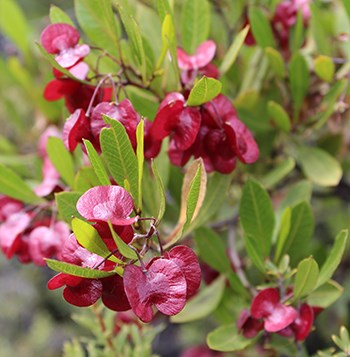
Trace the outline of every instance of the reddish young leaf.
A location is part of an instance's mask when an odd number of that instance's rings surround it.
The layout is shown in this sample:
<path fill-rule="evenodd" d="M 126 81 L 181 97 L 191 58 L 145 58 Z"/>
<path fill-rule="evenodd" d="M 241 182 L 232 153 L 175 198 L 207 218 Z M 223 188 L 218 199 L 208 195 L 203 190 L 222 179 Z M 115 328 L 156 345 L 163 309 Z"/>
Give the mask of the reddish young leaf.
<path fill-rule="evenodd" d="M 134 206 L 132 198 L 126 190 L 119 186 L 97 186 L 90 189 L 81 196 L 77 203 L 77 209 L 80 214 L 88 220 L 98 222 L 96 221 L 110 222 L 115 225 L 131 225 L 137 221 L 138 217 L 130 217 Z"/>

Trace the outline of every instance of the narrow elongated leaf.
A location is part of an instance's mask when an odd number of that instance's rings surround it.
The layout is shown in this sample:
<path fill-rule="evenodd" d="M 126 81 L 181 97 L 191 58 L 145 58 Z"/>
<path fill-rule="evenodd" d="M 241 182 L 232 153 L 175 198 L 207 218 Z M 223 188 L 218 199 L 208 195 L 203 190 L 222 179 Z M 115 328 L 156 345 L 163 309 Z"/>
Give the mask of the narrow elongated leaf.
<path fill-rule="evenodd" d="M 112 10 L 111 0 L 75 0 L 75 13 L 81 27 L 94 44 L 114 56 L 118 56 L 118 44 L 121 31 L 115 15 Z"/>
<path fill-rule="evenodd" d="M 316 74 L 323 80 L 327 82 L 332 82 L 335 71 L 335 65 L 331 57 L 326 56 L 322 55 L 319 55 L 314 61 L 314 69 Z"/>
<path fill-rule="evenodd" d="M 47 146 L 46 147 L 49 158 L 52 163 L 61 176 L 64 182 L 71 187 L 75 186 L 74 185 L 74 181 L 75 177 L 74 166 L 73 160 L 71 155 L 66 149 L 62 140 L 56 137 L 52 136 L 48 138 Z"/>
<path fill-rule="evenodd" d="M 266 47 L 264 51 L 269 61 L 271 70 L 280 78 L 283 78 L 285 75 L 285 62 L 282 57 L 282 56 L 279 51 L 271 47 Z"/>
<path fill-rule="evenodd" d="M 210 5 L 208 0 L 185 0 L 183 3 L 181 17 L 181 23 L 182 45 L 186 52 L 193 54 L 198 46 L 207 39 L 210 30 L 211 18 Z"/>
<path fill-rule="evenodd" d="M 299 53 L 295 53 L 292 57 L 289 66 L 289 70 L 290 88 L 293 100 L 294 100 L 293 116 L 295 121 L 298 118 L 304 98 L 308 90 L 309 86 L 309 71 L 307 63 L 304 57 Z"/>
<path fill-rule="evenodd" d="M 173 18 L 173 12 L 168 0 L 156 0 L 157 10 L 161 21 L 164 21 L 165 16 L 168 14 L 172 16 Z"/>
<path fill-rule="evenodd" d="M 202 289 L 191 299 L 187 303 L 182 311 L 178 314 L 170 318 L 172 323 L 184 323 L 193 321 L 201 319 L 207 316 L 213 312 L 218 306 L 222 298 L 224 292 L 226 279 L 224 276 L 221 276 L 209 285 Z"/>
<path fill-rule="evenodd" d="M 291 127 L 291 120 L 288 115 L 287 113 L 282 106 L 277 103 L 273 101 L 269 101 L 267 106 L 268 112 L 271 118 L 276 126 L 283 131 L 288 133 L 290 131 Z"/>
<path fill-rule="evenodd" d="M 90 162 L 99 181 L 102 186 L 107 186 L 111 184 L 108 174 L 102 161 L 95 149 L 89 140 L 83 139 L 84 143 Z"/>
<path fill-rule="evenodd" d="M 271 201 L 267 192 L 260 184 L 252 180 L 248 180 L 244 187 L 240 207 L 240 217 L 246 238 L 252 241 L 252 245 L 255 246 L 257 253 L 261 256 L 262 260 L 268 256 L 270 251 L 272 237 L 275 221 L 274 213 Z"/>
<path fill-rule="evenodd" d="M 342 175 L 342 169 L 340 163 L 333 157 L 325 151 L 317 147 L 313 147 L 299 146 L 297 149 L 297 158 L 301 165 L 303 171 L 306 177 L 308 178 L 314 183 L 318 185 L 327 187 L 332 186 L 336 186 L 340 182 Z"/>
<path fill-rule="evenodd" d="M 187 103 L 188 106 L 198 106 L 203 104 L 211 100 L 220 94 L 222 86 L 221 82 L 213 78 L 208 78 L 210 77 L 203 76 L 194 86 L 191 91 L 188 98 Z"/>
<path fill-rule="evenodd" d="M 129 259 L 137 259 L 138 257 L 135 251 L 126 243 L 120 238 L 114 230 L 112 225 L 109 221 L 108 223 L 109 227 L 114 240 L 117 246 L 120 253 L 120 254 Z"/>
<path fill-rule="evenodd" d="M 348 230 L 342 230 L 337 236 L 335 240 L 334 244 L 325 262 L 321 268 L 318 281 L 316 286 L 320 286 L 327 282 L 330 279 L 340 263 L 345 250 L 348 234 Z"/>
<path fill-rule="evenodd" d="M 70 17 L 60 8 L 58 6 L 52 5 L 50 7 L 50 17 L 51 23 L 65 23 L 70 25 L 74 27 L 74 24 Z"/>
<path fill-rule="evenodd" d="M 38 204 L 44 201 L 34 193 L 24 180 L 21 179 L 16 173 L 9 169 L 4 166 L 5 165 L 0 164 L 0 193 L 5 195 L 19 200 L 26 203 L 33 204 Z"/>
<path fill-rule="evenodd" d="M 275 255 L 275 262 L 278 263 L 281 257 L 281 254 L 283 250 L 285 243 L 290 231 L 291 225 L 292 210 L 291 207 L 286 207 L 282 214 L 277 240 Z"/>
<path fill-rule="evenodd" d="M 138 189 L 137 206 L 141 211 L 142 207 L 142 178 L 143 174 L 144 156 L 144 120 L 141 120 L 137 127 L 136 132 L 137 145 L 137 149 L 136 156 L 137 154 L 138 172 Z"/>
<path fill-rule="evenodd" d="M 141 33 L 139 28 L 137 24 L 129 7 L 128 1 L 124 0 L 115 0 L 114 2 L 116 6 L 129 40 L 131 46 L 132 52 L 140 68 L 143 80 L 145 83 L 147 72 L 147 67 L 145 51 Z"/>
<path fill-rule="evenodd" d="M 108 259 L 119 264 L 121 261 L 114 256 L 115 255 L 110 256 L 110 252 L 100 236 L 96 229 L 88 223 L 81 220 L 77 218 L 73 218 L 72 222 L 72 228 L 76 238 L 80 245 L 92 253 L 94 253 L 104 258 L 109 257 Z"/>
<path fill-rule="evenodd" d="M 277 184 L 291 172 L 292 172 L 295 167 L 295 163 L 296 164 L 294 159 L 290 157 L 288 157 L 271 170 L 271 171 L 260 179 L 260 181 L 265 188 L 269 189 L 273 187 Z"/>
<path fill-rule="evenodd" d="M 110 129 L 105 128 L 101 130 L 100 139 L 103 154 L 106 156 L 108 166 L 113 178 L 120 186 L 125 187 L 125 179 L 130 186 L 130 193 L 136 201 L 138 197 L 138 164 L 137 159 L 128 136 L 124 127 L 119 121 L 111 119 L 105 116 L 106 123 L 111 125 Z"/>
<path fill-rule="evenodd" d="M 221 64 L 220 69 L 220 74 L 223 75 L 227 72 L 234 63 L 242 46 L 249 31 L 249 25 L 248 25 L 238 33 L 234 40 L 234 41 L 229 48 Z"/>
<path fill-rule="evenodd" d="M 248 14 L 250 26 L 255 39 L 258 45 L 263 48 L 268 47 L 275 47 L 275 42 L 271 26 L 266 16 L 260 8 L 255 7 L 251 7 Z"/>
<path fill-rule="evenodd" d="M 56 271 L 80 277 L 94 279 L 102 278 L 114 275 L 116 274 L 116 272 L 110 271 L 106 271 L 100 270 L 81 267 L 76 265 L 64 262 L 51 259 L 45 259 L 46 262 L 49 268 Z"/>
<path fill-rule="evenodd" d="M 342 0 L 342 3 L 347 14 L 350 21 L 350 2 L 347 0 Z"/>
<path fill-rule="evenodd" d="M 295 278 L 294 291 L 294 299 L 296 300 L 305 296 L 309 295 L 316 287 L 317 282 L 319 275 L 319 268 L 317 262 L 311 257 L 310 257 L 303 260 L 298 264 L 297 271 Z"/>
<path fill-rule="evenodd" d="M 199 159 L 194 161 L 187 171 L 184 178 L 182 187 L 181 204 L 179 219 L 177 225 L 172 232 L 166 239 L 167 244 L 164 246 L 167 248 L 176 242 L 180 238 L 186 227 L 190 225 L 191 221 L 195 219 L 203 203 L 206 190 L 206 182 L 207 178 L 202 159 Z"/>
<path fill-rule="evenodd" d="M 76 204 L 81 195 L 80 193 L 74 192 L 61 192 L 55 194 L 55 199 L 59 214 L 63 220 L 67 222 L 68 223 L 70 223 L 73 217 L 76 217 L 83 218 L 78 212 L 76 208 Z"/>
<path fill-rule="evenodd" d="M 166 201 L 165 190 L 162 179 L 161 178 L 158 170 L 155 164 L 154 160 L 152 160 L 152 170 L 154 175 L 155 181 L 156 184 L 159 197 L 159 207 L 158 214 L 156 218 L 157 220 L 157 225 L 160 222 L 165 212 L 166 206 Z"/>
<path fill-rule="evenodd" d="M 282 249 L 281 256 L 285 254 L 289 254 L 291 259 L 291 263 L 292 265 L 296 263 L 300 257 L 308 255 L 309 244 L 314 228 L 314 220 L 312 210 L 310 205 L 306 202 L 301 202 L 292 208 L 290 224 L 290 230 Z"/>
<path fill-rule="evenodd" d="M 241 351 L 256 341 L 253 339 L 248 339 L 238 332 L 236 324 L 230 324 L 221 326 L 214 330 L 209 333 L 207 337 L 207 343 L 209 347 L 213 350 L 225 352 Z"/>
<path fill-rule="evenodd" d="M 296 21 L 290 32 L 290 41 L 289 45 L 291 52 L 292 53 L 296 52 L 303 44 L 304 40 L 304 23 L 303 14 L 302 10 L 299 10 L 297 16 Z"/>
<path fill-rule="evenodd" d="M 326 308 L 336 301 L 342 294 L 344 289 L 335 281 L 329 279 L 326 283 L 320 286 L 307 297 L 307 303 L 312 306 L 317 306 L 322 308 Z"/>
<path fill-rule="evenodd" d="M 95 186 L 97 186 L 101 185 L 101 184 L 95 173 L 95 172 L 92 167 L 82 167 L 78 172 L 75 178 L 74 187 L 74 191 L 78 192 L 82 192 L 82 193 Z"/>

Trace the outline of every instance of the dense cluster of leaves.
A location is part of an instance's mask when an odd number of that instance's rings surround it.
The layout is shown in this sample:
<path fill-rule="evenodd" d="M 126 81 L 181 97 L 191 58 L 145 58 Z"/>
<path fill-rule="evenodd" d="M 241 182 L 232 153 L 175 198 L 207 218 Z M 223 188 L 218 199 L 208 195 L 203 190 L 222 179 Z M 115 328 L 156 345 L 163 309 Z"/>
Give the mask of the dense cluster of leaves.
<path fill-rule="evenodd" d="M 75 340 L 65 345 L 66 356 L 83 356 L 85 348 L 92 355 L 152 356 L 152 339 L 164 328 L 155 324 L 162 319 L 186 328 L 201 323 L 202 335 L 189 343 L 192 347 L 183 352 L 183 356 L 220 356 L 226 353 L 307 355 L 306 342 L 315 329 L 315 318 L 341 297 L 344 289 L 333 277 L 346 251 L 348 215 L 340 206 L 347 198 L 349 187 L 347 108 L 346 98 L 349 90 L 349 61 L 350 8 L 347 1 L 295 0 L 226 1 L 192 0 L 175 1 L 74 0 L 75 18 L 55 6 L 50 7 L 50 23 L 42 27 L 36 44 L 41 56 L 52 66 L 54 79 L 40 82 L 41 91 L 31 90 L 28 73 L 39 70 L 31 60 L 31 49 L 24 40 L 27 28 L 21 11 L 13 0 L 6 0 L 0 15 L 0 27 L 19 52 L 1 59 L 1 67 L 9 73 L 4 82 L 18 81 L 27 97 L 36 103 L 36 109 L 47 118 L 34 161 L 42 169 L 41 179 L 28 170 L 6 138 L 1 136 L 0 149 L 8 155 L 0 156 L 0 246 L 7 258 L 17 257 L 21 262 L 48 266 L 59 273 L 48 282 L 48 289 L 63 288 L 63 297 L 70 304 L 81 307 L 93 306 L 94 315 L 77 318 L 95 334 L 95 341 Z M 23 131 L 19 112 L 6 94 L 4 110 L 14 118 L 14 126 Z M 339 337 L 332 338 L 345 355 L 349 351 L 349 340 L 346 329 L 342 328 Z M 7 9 L 21 25 L 16 30 L 3 17 Z M 332 356 L 334 352 L 324 350 L 320 355 Z M 324 242 L 336 236 L 330 247 Z M 55 119 L 57 127 L 47 123 Z"/>

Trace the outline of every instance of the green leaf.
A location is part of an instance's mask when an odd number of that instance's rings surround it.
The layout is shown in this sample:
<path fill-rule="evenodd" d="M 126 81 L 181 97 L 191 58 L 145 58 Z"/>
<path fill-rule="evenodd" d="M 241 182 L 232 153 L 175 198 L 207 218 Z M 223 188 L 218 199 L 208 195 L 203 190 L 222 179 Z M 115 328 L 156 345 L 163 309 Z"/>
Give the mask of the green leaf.
<path fill-rule="evenodd" d="M 188 301 L 184 308 L 180 313 L 176 315 L 171 317 L 170 320 L 173 323 L 184 323 L 193 321 L 201 319 L 211 314 L 218 306 L 222 298 L 225 288 L 226 280 L 225 276 L 220 276 L 213 282 L 209 285 L 200 290 L 195 296 Z"/>
<path fill-rule="evenodd" d="M 249 21 L 253 35 L 258 45 L 263 48 L 270 47 L 276 47 L 274 37 L 271 26 L 266 16 L 260 8 L 254 7 L 249 8 Z"/>
<path fill-rule="evenodd" d="M 227 352 L 240 351 L 244 349 L 256 341 L 253 339 L 248 339 L 238 332 L 237 329 L 236 323 L 233 324 L 225 325 L 221 326 L 214 330 L 209 333 L 207 337 L 207 343 L 210 349 L 218 351 Z"/>
<path fill-rule="evenodd" d="M 141 32 L 137 24 L 129 7 L 128 1 L 124 0 L 115 0 L 114 2 L 116 6 L 121 19 L 128 37 L 134 57 L 138 64 L 141 72 L 142 77 L 144 82 L 146 82 L 147 68 L 146 58 L 144 46 L 142 38 Z"/>
<path fill-rule="evenodd" d="M 137 206 L 141 211 L 142 207 L 142 178 L 143 174 L 144 158 L 144 121 L 143 118 L 137 126 L 136 131 L 137 149 L 136 153 L 138 166 L 138 197 Z"/>
<path fill-rule="evenodd" d="M 307 299 L 307 303 L 312 306 L 317 306 L 322 308 L 326 308 L 336 301 L 341 296 L 343 292 L 343 288 L 336 282 L 332 280 L 330 280 L 319 287 L 309 295 Z"/>
<path fill-rule="evenodd" d="M 280 208 L 278 209 L 283 210 L 289 206 L 291 207 L 295 206 L 301 202 L 303 201 L 310 202 L 312 193 L 312 185 L 310 181 L 306 180 L 301 180 L 295 184 L 290 187 L 286 195 L 281 203 Z"/>
<path fill-rule="evenodd" d="M 185 0 L 183 3 L 181 17 L 181 25 L 182 43 L 183 47 L 188 54 L 193 54 L 199 45 L 207 39 L 209 34 L 211 21 L 211 16 L 210 5 L 207 0 Z"/>
<path fill-rule="evenodd" d="M 292 57 L 289 66 L 289 77 L 291 94 L 294 101 L 293 116 L 295 121 L 298 118 L 303 102 L 305 96 L 308 90 L 310 78 L 308 66 L 306 61 L 304 57 L 299 53 L 295 53 Z"/>
<path fill-rule="evenodd" d="M 288 236 L 290 231 L 291 225 L 292 210 L 291 207 L 286 207 L 282 214 L 277 240 L 276 247 L 275 256 L 274 260 L 277 264 L 280 260 L 284 245 Z"/>
<path fill-rule="evenodd" d="M 1 0 L 0 23 L 0 29 L 18 48 L 23 54 L 27 60 L 31 60 L 29 36 L 31 32 L 26 16 L 16 0 Z"/>
<path fill-rule="evenodd" d="M 100 236 L 97 230 L 92 226 L 88 223 L 84 221 L 77 218 L 73 218 L 72 223 L 72 229 L 79 244 L 90 252 L 98 255 L 104 258 L 109 257 L 108 259 L 119 264 L 121 261 L 114 256 L 109 254 L 111 253 Z"/>
<path fill-rule="evenodd" d="M 120 254 L 129 259 L 138 259 L 138 257 L 136 253 L 128 244 L 123 241 L 115 231 L 113 228 L 113 226 L 109 221 L 108 223 L 109 227 L 114 240 L 120 253 Z"/>
<path fill-rule="evenodd" d="M 295 278 L 294 289 L 294 299 L 296 300 L 300 298 L 304 297 L 310 294 L 316 287 L 317 282 L 319 275 L 319 268 L 317 262 L 311 257 L 310 257 L 303 260 L 298 264 L 297 271 Z"/>
<path fill-rule="evenodd" d="M 249 25 L 248 25 L 238 33 L 233 42 L 227 51 L 224 57 L 220 67 L 220 72 L 221 76 L 225 74 L 231 67 L 234 63 L 242 46 L 249 31 Z"/>
<path fill-rule="evenodd" d="M 252 245 L 255 246 L 258 255 L 263 259 L 269 256 L 273 231 L 275 223 L 274 213 L 271 201 L 267 192 L 260 184 L 252 180 L 248 180 L 244 186 L 241 201 L 239 212 L 241 221 L 246 239 L 251 240 Z"/>
<path fill-rule="evenodd" d="M 299 257 L 304 256 L 308 254 L 309 244 L 314 228 L 314 220 L 312 210 L 310 205 L 306 202 L 301 202 L 292 208 L 290 222 L 290 230 L 288 235 L 281 250 L 280 257 L 287 253 L 291 259 L 291 264 L 294 264 L 298 261 Z"/>
<path fill-rule="evenodd" d="M 332 82 L 335 71 L 335 65 L 331 57 L 326 56 L 322 55 L 319 55 L 314 61 L 314 70 L 318 77 L 327 82 Z"/>
<path fill-rule="evenodd" d="M 333 186 L 337 186 L 341 180 L 342 174 L 342 169 L 340 163 L 332 156 L 325 151 L 317 147 L 297 146 L 297 158 L 301 165 L 302 170 L 306 177 L 316 184 L 320 186 L 328 187 Z"/>
<path fill-rule="evenodd" d="M 226 275 L 232 283 L 231 285 L 233 290 L 240 294 L 246 294 L 246 289 L 233 271 L 229 260 L 226 251 L 226 247 L 222 240 L 215 232 L 210 229 L 205 227 L 201 227 L 196 230 L 194 237 L 198 248 L 199 256 L 201 259 L 215 270 Z"/>
<path fill-rule="evenodd" d="M 298 10 L 296 21 L 290 32 L 290 39 L 289 46 L 292 54 L 293 53 L 295 52 L 303 45 L 304 41 L 304 21 L 303 14 L 302 10 Z"/>
<path fill-rule="evenodd" d="M 51 23 L 65 23 L 70 25 L 74 27 L 75 26 L 73 22 L 69 16 L 61 9 L 58 6 L 52 5 L 50 7 L 50 19 Z"/>
<path fill-rule="evenodd" d="M 282 56 L 279 51 L 271 47 L 266 47 L 264 51 L 265 51 L 265 53 L 268 58 L 270 65 L 270 67 L 279 78 L 284 78 L 285 74 L 285 61 L 284 61 Z"/>
<path fill-rule="evenodd" d="M 181 205 L 179 217 L 177 225 L 166 239 L 167 244 L 164 247 L 165 249 L 172 245 L 181 238 L 183 232 L 197 216 L 205 198 L 207 176 L 202 159 L 196 159 L 187 170 L 183 181 L 181 197 Z"/>
<path fill-rule="evenodd" d="M 83 218 L 78 212 L 76 208 L 76 206 L 77 202 L 81 195 L 80 193 L 74 192 L 61 192 L 55 194 L 55 198 L 58 211 L 62 219 L 68 223 L 70 223 L 73 217 L 76 217 Z"/>
<path fill-rule="evenodd" d="M 188 106 L 198 106 L 203 104 L 211 100 L 217 96 L 221 92 L 222 86 L 221 82 L 213 78 L 208 78 L 210 77 L 203 76 L 194 86 L 191 91 L 188 98 L 187 103 Z"/>
<path fill-rule="evenodd" d="M 113 56 L 118 56 L 118 48 L 119 38 L 121 31 L 115 15 L 112 10 L 111 0 L 75 0 L 75 13 L 78 21 L 81 27 L 93 43 L 95 45 L 106 51 Z"/>
<path fill-rule="evenodd" d="M 108 167 L 113 177 L 117 184 L 127 189 L 125 186 L 125 179 L 130 185 L 130 192 L 134 200 L 137 200 L 138 196 L 138 162 L 129 138 L 123 125 L 119 121 L 103 116 L 106 123 L 111 125 L 110 129 L 105 128 L 101 130 L 100 139 L 102 151 L 106 158 Z"/>
<path fill-rule="evenodd" d="M 101 184 L 95 173 L 95 172 L 92 167 L 82 167 L 78 172 L 76 176 L 75 177 L 74 187 L 74 191 L 80 192 L 84 192 L 93 187 L 101 185 Z"/>
<path fill-rule="evenodd" d="M 232 175 L 223 175 L 220 173 L 215 172 L 208 177 L 208 181 L 205 198 L 202 206 L 196 218 L 191 224 L 190 229 L 192 230 L 204 224 L 209 221 L 211 217 L 215 215 L 222 205 L 227 198 L 227 193 L 231 183 L 232 179 Z"/>
<path fill-rule="evenodd" d="M 343 3 L 344 8 L 349 19 L 350 21 L 350 2 L 347 0 L 342 0 L 342 5 Z"/>
<path fill-rule="evenodd" d="M 45 259 L 46 263 L 47 263 L 48 267 L 55 271 L 65 273 L 71 275 L 85 278 L 96 279 L 111 276 L 116 274 L 116 272 L 99 270 L 95 269 L 85 268 L 72 264 L 64 262 L 51 259 Z"/>
<path fill-rule="evenodd" d="M 154 176 L 158 194 L 159 196 L 159 208 L 158 213 L 156 219 L 157 219 L 157 223 L 156 224 L 158 225 L 162 218 L 164 214 L 166 207 L 166 197 L 165 190 L 162 179 L 161 180 L 160 174 L 157 168 L 154 160 L 153 159 L 151 165 Z"/>
<path fill-rule="evenodd" d="M 72 157 L 65 147 L 63 141 L 59 138 L 52 136 L 48 138 L 47 146 L 46 147 L 49 158 L 52 163 L 61 176 L 64 182 L 71 187 L 75 186 L 74 185 L 75 175 L 74 165 Z"/>
<path fill-rule="evenodd" d="M 111 184 L 108 174 L 102 161 L 100 157 L 93 146 L 89 140 L 83 139 L 84 144 L 91 164 L 94 171 L 101 185 L 107 186 Z"/>
<path fill-rule="evenodd" d="M 318 281 L 316 286 L 320 286 L 327 282 L 332 276 L 339 265 L 342 257 L 346 248 L 346 244 L 348 235 L 348 230 L 342 230 L 337 236 L 334 244 L 326 260 L 321 268 Z"/>
<path fill-rule="evenodd" d="M 291 128 L 291 119 L 290 119 L 288 114 L 281 105 L 273 101 L 269 101 L 267 105 L 268 112 L 273 122 L 278 128 L 287 133 L 290 132 Z"/>
<path fill-rule="evenodd" d="M 280 182 L 283 179 L 290 173 L 292 172 L 295 167 L 295 161 L 292 157 L 288 157 L 278 164 L 267 174 L 260 179 L 260 183 L 267 189 L 270 189 Z"/>
<path fill-rule="evenodd" d="M 16 199 L 26 203 L 33 204 L 38 204 L 44 201 L 34 193 L 24 180 L 21 179 L 16 173 L 9 169 L 4 166 L 5 165 L 0 164 L 0 192 L 5 195 Z"/>

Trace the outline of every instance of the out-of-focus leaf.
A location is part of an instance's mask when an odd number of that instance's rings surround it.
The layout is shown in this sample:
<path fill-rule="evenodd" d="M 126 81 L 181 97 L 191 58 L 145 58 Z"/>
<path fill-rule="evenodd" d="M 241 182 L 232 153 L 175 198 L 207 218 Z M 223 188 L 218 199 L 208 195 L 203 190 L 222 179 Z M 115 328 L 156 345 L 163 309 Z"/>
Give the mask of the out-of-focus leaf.
<path fill-rule="evenodd" d="M 241 351 L 250 345 L 254 343 L 255 339 L 248 339 L 238 332 L 236 324 L 225 325 L 221 326 L 214 330 L 209 333 L 207 337 L 207 343 L 209 347 L 213 350 L 225 352 Z"/>
<path fill-rule="evenodd" d="M 280 222 L 279 232 L 278 232 L 276 248 L 275 255 L 275 263 L 279 262 L 283 248 L 290 231 L 291 225 L 291 220 L 292 212 L 291 207 L 286 207 L 282 214 L 282 216 Z"/>
<path fill-rule="evenodd" d="M 304 98 L 308 90 L 309 86 L 310 77 L 307 63 L 305 59 L 301 54 L 297 52 L 293 55 L 289 65 L 289 74 L 290 88 L 292 96 L 294 102 L 293 113 L 294 120 L 297 120 L 301 109 Z"/>
<path fill-rule="evenodd" d="M 31 61 L 30 46 L 30 42 L 28 36 L 31 31 L 25 15 L 23 11 L 15 0 L 2 0 L 0 6 L 0 28 L 2 32 L 12 40 L 25 57 L 27 61 Z"/>
<path fill-rule="evenodd" d="M 110 276 L 117 274 L 112 271 L 106 271 L 94 269 L 86 268 L 72 264 L 64 262 L 51 259 L 45 259 L 46 262 L 49 268 L 56 271 L 80 277 L 93 279 L 94 278 L 102 278 Z M 102 257 L 101 260 L 102 262 Z"/>
<path fill-rule="evenodd" d="M 295 184 L 290 187 L 285 197 L 281 203 L 280 208 L 280 210 L 283 210 L 289 206 L 292 207 L 298 204 L 303 201 L 310 202 L 312 191 L 312 185 L 310 181 L 306 180 L 301 180 Z"/>
<path fill-rule="evenodd" d="M 51 23 L 65 23 L 70 25 L 74 27 L 75 26 L 72 20 L 71 19 L 62 9 L 55 5 L 51 5 L 50 8 L 50 17 Z"/>
<path fill-rule="evenodd" d="M 67 151 L 62 140 L 59 138 L 52 136 L 48 138 L 47 146 L 46 147 L 49 158 L 52 163 L 61 176 L 65 183 L 72 187 L 74 186 L 75 175 L 74 164 L 71 154 Z"/>
<path fill-rule="evenodd" d="M 307 299 L 307 303 L 312 306 L 317 306 L 322 308 L 326 308 L 334 302 L 343 294 L 343 289 L 336 281 L 330 280 L 328 282 L 319 287 L 309 295 Z"/>
<path fill-rule="evenodd" d="M 95 173 L 94 169 L 91 167 L 82 167 L 78 172 L 75 177 L 74 188 L 74 190 L 78 192 L 82 192 L 82 193 L 95 186 L 97 186 L 101 185 L 101 184 Z"/>
<path fill-rule="evenodd" d="M 94 44 L 114 56 L 118 56 L 118 47 L 119 37 L 121 32 L 115 15 L 112 10 L 111 0 L 75 0 L 75 13 L 81 27 Z"/>
<path fill-rule="evenodd" d="M 142 178 L 143 174 L 144 154 L 144 120 L 141 120 L 139 124 L 137 126 L 136 132 L 137 146 L 136 157 L 137 155 L 138 173 L 138 189 L 137 206 L 141 211 L 142 207 Z"/>
<path fill-rule="evenodd" d="M 90 162 L 95 173 L 100 183 L 100 185 L 104 185 L 107 186 L 111 184 L 108 174 L 101 159 L 93 146 L 89 140 L 83 139 L 84 143 Z"/>
<path fill-rule="evenodd" d="M 293 158 L 289 157 L 274 167 L 271 171 L 260 179 L 260 183 L 267 189 L 269 189 L 273 187 L 277 184 L 284 178 L 294 169 L 295 165 L 295 161 Z"/>
<path fill-rule="evenodd" d="M 159 197 L 159 207 L 157 217 L 156 215 L 157 222 L 160 222 L 164 214 L 166 206 L 166 198 L 164 185 L 159 172 L 157 168 L 154 160 L 152 160 L 152 164 L 151 164 L 156 184 Z"/>
<path fill-rule="evenodd" d="M 296 52 L 303 44 L 304 40 L 304 23 L 303 14 L 302 10 L 299 10 L 297 16 L 296 21 L 290 32 L 290 38 L 289 45 L 291 52 L 292 53 Z"/>
<path fill-rule="evenodd" d="M 287 133 L 290 132 L 291 126 L 291 120 L 289 116 L 282 106 L 276 102 L 273 101 L 269 101 L 267 105 L 268 112 L 273 122 L 278 128 Z"/>
<path fill-rule="evenodd" d="M 316 74 L 322 79 L 327 82 L 332 82 L 335 71 L 335 65 L 331 57 L 320 55 L 314 60 L 314 69 Z"/>
<path fill-rule="evenodd" d="M 273 231 L 275 223 L 274 213 L 271 201 L 267 192 L 260 184 L 252 180 L 248 180 L 244 186 L 241 201 L 239 212 L 242 226 L 243 226 L 245 238 L 251 241 L 252 245 L 255 246 L 257 252 L 262 260 L 269 256 Z"/>
<path fill-rule="evenodd" d="M 182 234 L 194 219 L 196 218 L 203 203 L 206 191 L 206 184 L 207 178 L 206 173 L 202 159 L 196 159 L 187 170 L 183 181 L 181 197 L 181 205 L 179 217 L 177 225 L 167 238 L 165 248 L 169 247 L 176 242 L 180 238 Z"/>
<path fill-rule="evenodd" d="M 73 217 L 78 217 L 82 219 L 84 218 L 78 213 L 78 212 L 76 208 L 76 204 L 81 195 L 80 193 L 74 192 L 61 192 L 55 194 L 55 199 L 59 214 L 63 220 L 67 222 L 68 223 L 70 223 Z"/>
<path fill-rule="evenodd" d="M 217 96 L 221 91 L 222 86 L 221 82 L 213 78 L 208 78 L 210 77 L 203 76 L 194 86 L 191 91 L 188 98 L 187 103 L 188 106 L 198 106 L 203 104 L 211 100 Z"/>
<path fill-rule="evenodd" d="M 185 0 L 183 3 L 181 17 L 181 23 L 182 45 L 186 52 L 193 54 L 198 46 L 207 39 L 210 30 L 211 18 L 210 5 L 208 0 Z"/>
<path fill-rule="evenodd" d="M 340 263 L 345 250 L 348 234 L 348 230 L 342 230 L 337 236 L 335 240 L 334 244 L 326 260 L 322 266 L 320 272 L 318 281 L 316 286 L 321 286 L 325 283 L 330 279 Z"/>
<path fill-rule="evenodd" d="M 80 245 L 89 251 L 89 252 L 94 253 L 104 258 L 109 257 L 108 259 L 114 262 L 122 262 L 113 255 L 110 256 L 110 252 L 109 250 L 100 236 L 98 232 L 93 226 L 86 222 L 77 218 L 73 218 L 72 223 L 72 229 L 76 238 Z"/>
<path fill-rule="evenodd" d="M 16 173 L 9 169 L 4 166 L 5 165 L 0 164 L 0 192 L 5 195 L 16 199 L 26 203 L 33 204 L 38 204 L 44 201 L 34 193 L 24 180 L 21 179 Z"/>
<path fill-rule="evenodd" d="M 251 28 L 254 38 L 259 46 L 263 48 L 270 47 L 275 47 L 275 42 L 271 26 L 266 16 L 260 8 L 256 7 L 250 7 L 248 16 Z"/>
<path fill-rule="evenodd" d="M 317 147 L 297 146 L 297 159 L 300 163 L 305 176 L 317 185 L 326 187 L 335 186 L 340 182 L 343 172 L 340 163 L 333 157 L 325 151 Z"/>
<path fill-rule="evenodd" d="M 234 63 L 242 46 L 249 31 L 249 25 L 248 25 L 238 33 L 230 47 L 226 53 L 221 64 L 220 69 L 220 74 L 223 75 L 227 72 Z"/>
<path fill-rule="evenodd" d="M 100 138 L 102 151 L 106 158 L 109 169 L 113 177 L 117 184 L 127 189 L 125 186 L 125 181 L 126 179 L 130 186 L 130 192 L 134 200 L 137 200 L 138 196 L 138 162 L 129 138 L 123 125 L 118 121 L 104 116 L 106 123 L 111 125 L 110 129 L 105 128 L 101 130 Z"/>
<path fill-rule="evenodd" d="M 172 323 L 184 323 L 193 321 L 201 319 L 209 315 L 216 309 L 220 302 L 224 292 L 226 280 L 225 276 L 221 276 L 209 285 L 205 287 L 198 293 L 194 297 L 189 300 L 182 311 L 178 314 L 170 318 Z"/>
<path fill-rule="evenodd" d="M 303 260 L 298 264 L 297 268 L 297 272 L 295 277 L 294 292 L 294 299 L 296 300 L 302 297 L 309 295 L 316 287 L 317 282 L 319 275 L 319 268 L 317 262 L 311 257 L 310 257 Z"/>
<path fill-rule="evenodd" d="M 279 78 L 283 78 L 285 75 L 285 63 L 280 52 L 275 49 L 271 47 L 266 47 L 264 51 L 265 51 L 265 53 L 268 58 L 270 65 L 270 67 Z"/>
<path fill-rule="evenodd" d="M 173 18 L 173 12 L 168 0 L 156 0 L 157 10 L 161 21 L 164 21 L 165 16 L 168 14 L 172 16 Z"/>
<path fill-rule="evenodd" d="M 350 21 L 350 2 L 347 0 L 342 0 L 342 3 L 347 14 L 349 18 Z"/>

